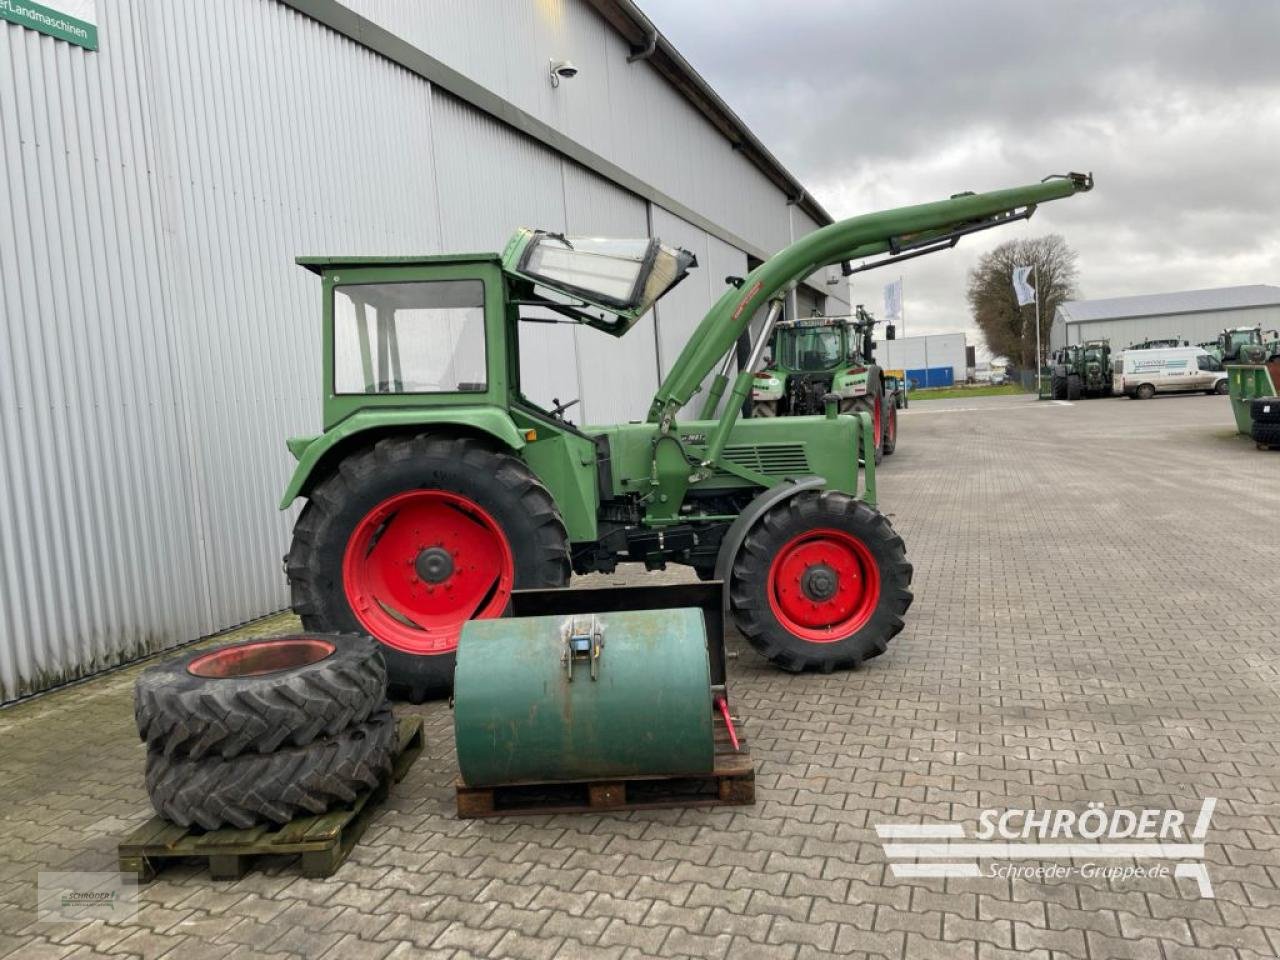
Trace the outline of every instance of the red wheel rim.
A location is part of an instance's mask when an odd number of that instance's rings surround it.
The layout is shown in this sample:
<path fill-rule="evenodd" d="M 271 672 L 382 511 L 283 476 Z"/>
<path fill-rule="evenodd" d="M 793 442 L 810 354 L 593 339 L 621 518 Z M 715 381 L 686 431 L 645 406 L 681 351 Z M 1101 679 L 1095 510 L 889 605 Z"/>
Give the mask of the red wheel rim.
<path fill-rule="evenodd" d="M 881 396 L 877 395 L 874 401 L 873 426 L 875 443 L 878 448 L 882 439 L 882 400 Z"/>
<path fill-rule="evenodd" d="M 346 547 L 343 564 L 343 582 L 347 600 L 357 620 L 371 635 L 391 647 L 417 655 L 443 654 L 455 649 L 465 621 L 500 616 L 508 603 L 514 580 L 514 560 L 508 541 L 491 515 L 469 498 L 448 491 L 425 489 L 396 494 L 374 507 L 357 525 Z"/>
<path fill-rule="evenodd" d="M 333 643 L 317 637 L 288 637 L 234 645 L 215 650 L 194 659 L 187 667 L 188 673 L 205 678 L 224 679 L 258 676 L 304 666 L 321 661 L 331 655 L 336 648 Z"/>
<path fill-rule="evenodd" d="M 858 538 L 844 531 L 820 527 L 791 539 L 775 555 L 768 572 L 768 597 L 772 613 L 789 633 L 812 642 L 825 643 L 844 639 L 864 627 L 878 604 L 881 587 L 879 568 L 868 547 Z"/>

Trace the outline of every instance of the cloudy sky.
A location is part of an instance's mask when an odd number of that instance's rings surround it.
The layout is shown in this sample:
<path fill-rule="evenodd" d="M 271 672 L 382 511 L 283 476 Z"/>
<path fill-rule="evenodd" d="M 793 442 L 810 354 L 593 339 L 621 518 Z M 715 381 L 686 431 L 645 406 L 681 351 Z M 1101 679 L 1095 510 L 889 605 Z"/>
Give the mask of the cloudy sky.
<path fill-rule="evenodd" d="M 1052 3 L 891 0 L 737 0 L 731 3 L 640 0 L 646 13 L 785 164 L 836 218 L 881 208 L 1033 182 L 1050 173 L 1092 169 L 1098 181 L 1094 192 L 1043 206 L 1031 221 L 962 240 L 957 249 L 903 265 L 908 334 L 968 329 L 976 341 L 964 298 L 965 275 L 981 252 L 1010 237 L 1060 231 L 1079 252 L 1082 294 L 1092 298 L 1251 283 L 1280 283 L 1280 3 L 1275 0 L 1161 0 Z M 878 306 L 884 277 L 869 273 L 858 298 Z"/>

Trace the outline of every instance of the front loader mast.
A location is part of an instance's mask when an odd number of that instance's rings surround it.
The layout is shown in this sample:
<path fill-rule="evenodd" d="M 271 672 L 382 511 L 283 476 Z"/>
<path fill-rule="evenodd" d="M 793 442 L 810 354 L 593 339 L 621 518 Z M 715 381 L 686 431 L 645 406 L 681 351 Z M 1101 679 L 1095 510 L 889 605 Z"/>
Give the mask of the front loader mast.
<path fill-rule="evenodd" d="M 1037 184 L 980 194 L 964 193 L 943 201 L 858 216 L 826 226 L 800 239 L 757 267 L 737 286 L 730 286 L 699 324 L 658 389 L 646 421 L 660 425 L 654 455 L 654 476 L 682 497 L 688 483 L 708 478 L 716 467 L 723 467 L 722 452 L 750 389 L 754 369 L 782 311 L 782 300 L 787 292 L 806 277 L 830 265 L 842 264 L 847 275 L 870 267 L 851 268 L 849 261 L 889 253 L 878 265 L 951 247 L 960 236 L 1030 217 L 1039 203 L 1068 197 L 1093 188 L 1092 174 L 1054 175 Z M 751 350 L 750 362 L 738 371 L 723 409 L 700 449 L 690 451 L 696 461 L 681 464 L 662 449 L 661 439 L 674 433 L 677 414 L 697 392 L 707 374 L 720 365 L 703 411 L 709 420 L 727 383 L 733 348 L 757 311 L 768 304 L 765 321 Z"/>

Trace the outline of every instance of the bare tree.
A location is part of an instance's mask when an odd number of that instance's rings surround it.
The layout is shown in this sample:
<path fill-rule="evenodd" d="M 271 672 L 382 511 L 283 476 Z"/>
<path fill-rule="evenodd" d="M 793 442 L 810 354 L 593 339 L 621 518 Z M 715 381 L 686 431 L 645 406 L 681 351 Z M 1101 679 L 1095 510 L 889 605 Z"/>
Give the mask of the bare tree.
<path fill-rule="evenodd" d="M 982 256 L 977 266 L 969 271 L 967 297 L 973 317 L 991 354 L 1007 357 L 1023 369 L 1035 369 L 1035 308 L 1031 305 L 1019 308 L 1012 284 L 1013 269 L 1017 266 L 1033 266 L 1034 270 L 1029 279 L 1040 297 L 1041 339 L 1044 350 L 1048 349 L 1049 329 L 1058 304 L 1077 296 L 1077 256 L 1060 234 L 1050 234 L 1045 236 L 1007 241 Z"/>

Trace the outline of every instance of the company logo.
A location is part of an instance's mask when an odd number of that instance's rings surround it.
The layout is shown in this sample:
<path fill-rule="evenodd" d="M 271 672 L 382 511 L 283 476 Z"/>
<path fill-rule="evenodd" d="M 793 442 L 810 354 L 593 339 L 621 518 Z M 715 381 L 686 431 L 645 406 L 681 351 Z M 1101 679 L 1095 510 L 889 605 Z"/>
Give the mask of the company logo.
<path fill-rule="evenodd" d="M 1069 810 L 986 809 L 980 815 L 974 840 L 967 839 L 962 823 L 877 823 L 875 827 L 895 877 L 984 877 L 1039 879 L 1062 879 L 1073 876 L 1086 879 L 1123 880 L 1176 877 L 1195 880 L 1200 897 L 1215 897 L 1204 857 L 1204 842 L 1217 798 L 1206 798 L 1193 825 L 1179 809 L 1110 809 L 1100 802 L 1090 803 L 1084 812 Z M 1016 861 L 1050 862 L 1049 866 L 1025 864 Z M 985 871 L 978 861 L 988 861 Z"/>
<path fill-rule="evenodd" d="M 762 288 L 762 281 L 757 280 L 749 289 L 747 293 L 739 303 L 732 315 L 732 320 L 737 320 L 741 315 L 748 304 Z"/>
<path fill-rule="evenodd" d="M 137 911 L 136 876 L 111 872 L 41 872 L 37 875 L 37 921 L 43 923 L 95 920 L 126 921 L 134 917 Z"/>

